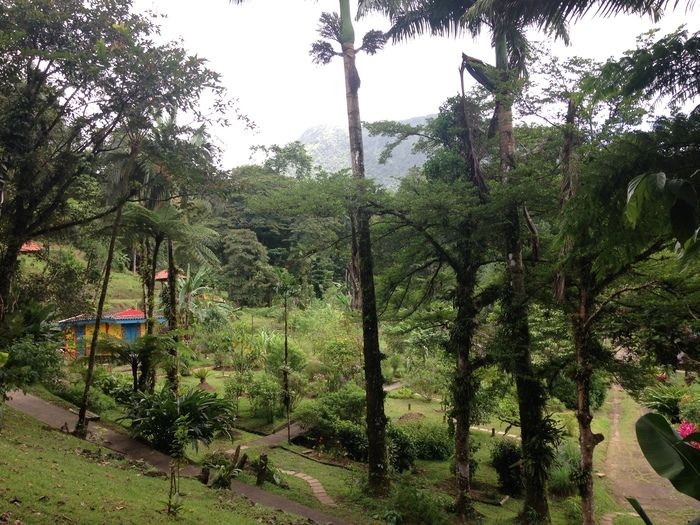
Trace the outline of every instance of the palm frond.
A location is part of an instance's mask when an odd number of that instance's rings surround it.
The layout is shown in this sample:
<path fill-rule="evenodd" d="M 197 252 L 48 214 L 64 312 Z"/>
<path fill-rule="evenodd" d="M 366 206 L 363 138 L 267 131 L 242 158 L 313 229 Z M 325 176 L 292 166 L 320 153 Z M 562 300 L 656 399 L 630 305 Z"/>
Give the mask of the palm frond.
<path fill-rule="evenodd" d="M 603 74 L 612 78 L 613 82 L 621 86 L 621 91 L 626 95 L 637 93 L 643 93 L 648 96 L 671 96 L 680 103 L 700 95 L 700 31 L 688 36 L 688 31 L 680 30 L 665 36 L 652 44 L 641 47 L 616 62 L 610 62 L 603 67 Z"/>
<path fill-rule="evenodd" d="M 360 2 L 358 14 L 365 14 L 371 11 L 379 12 L 389 18 L 392 26 L 386 36 L 394 41 L 402 41 L 423 34 L 454 36 L 465 32 L 465 26 L 462 17 L 473 4 L 476 0 L 396 0 L 376 1 L 367 0 Z"/>

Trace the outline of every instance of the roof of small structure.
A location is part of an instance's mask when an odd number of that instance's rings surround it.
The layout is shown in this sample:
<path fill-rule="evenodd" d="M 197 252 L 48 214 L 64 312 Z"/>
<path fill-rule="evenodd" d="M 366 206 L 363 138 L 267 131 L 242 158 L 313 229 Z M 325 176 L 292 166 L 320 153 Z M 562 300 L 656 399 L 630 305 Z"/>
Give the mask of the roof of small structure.
<path fill-rule="evenodd" d="M 131 321 L 145 320 L 145 315 L 143 311 L 135 309 L 128 309 L 122 311 L 104 314 L 101 321 L 108 323 L 110 322 Z M 85 322 L 95 321 L 96 317 L 94 314 L 82 314 L 59 321 L 59 324 L 77 324 Z"/>
<path fill-rule="evenodd" d="M 157 282 L 166 282 L 168 279 L 168 275 L 169 273 L 167 269 L 166 270 L 162 270 L 156 273 L 155 275 L 155 279 L 153 279 Z M 185 276 L 182 272 L 178 272 L 177 274 L 178 278 L 184 278 Z"/>
<path fill-rule="evenodd" d="M 20 253 L 37 253 L 42 251 L 43 247 L 39 244 L 33 241 L 28 241 L 23 244 L 20 249 Z"/>

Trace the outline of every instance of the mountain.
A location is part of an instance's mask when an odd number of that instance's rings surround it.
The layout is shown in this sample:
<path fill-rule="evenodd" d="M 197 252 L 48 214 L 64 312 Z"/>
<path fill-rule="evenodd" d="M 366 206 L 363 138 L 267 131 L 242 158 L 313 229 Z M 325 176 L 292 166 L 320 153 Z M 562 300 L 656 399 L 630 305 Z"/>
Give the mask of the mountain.
<path fill-rule="evenodd" d="M 363 141 L 365 153 L 365 160 L 366 176 L 381 185 L 391 188 L 395 188 L 410 169 L 415 166 L 421 167 L 426 159 L 424 153 L 415 153 L 411 150 L 417 139 L 413 138 L 405 141 L 394 150 L 392 156 L 383 165 L 378 162 L 379 157 L 384 148 L 389 141 L 388 137 L 376 136 L 371 138 L 363 128 Z M 313 158 L 315 164 L 319 165 L 328 171 L 336 171 L 350 168 L 350 158 L 347 128 L 320 125 L 306 129 L 299 139 L 306 147 L 307 151 Z M 422 124 L 430 117 L 424 116 L 400 121 L 403 123 L 415 125 Z"/>

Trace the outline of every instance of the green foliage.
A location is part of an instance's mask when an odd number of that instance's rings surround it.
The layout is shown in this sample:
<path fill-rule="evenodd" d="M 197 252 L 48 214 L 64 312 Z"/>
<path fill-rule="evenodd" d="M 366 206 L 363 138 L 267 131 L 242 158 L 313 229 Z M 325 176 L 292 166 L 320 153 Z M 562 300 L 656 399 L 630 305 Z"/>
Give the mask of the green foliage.
<path fill-rule="evenodd" d="M 515 495 L 519 495 L 523 489 L 522 472 L 522 452 L 520 446 L 516 443 L 507 439 L 498 439 L 493 443 L 490 456 L 490 464 L 496 471 L 498 478 L 499 489 L 506 494 Z"/>
<path fill-rule="evenodd" d="M 392 520 L 386 522 L 404 525 L 446 525 L 450 522 L 446 513 L 445 505 L 443 501 L 416 488 L 414 483 L 405 479 L 398 482 L 391 498 L 390 506 L 394 513 L 388 516 Z"/>
<path fill-rule="evenodd" d="M 269 374 L 281 377 L 284 366 L 284 337 L 278 334 L 274 334 L 267 348 L 265 359 L 265 369 Z M 306 357 L 303 351 L 297 346 L 290 341 L 288 344 L 288 359 L 287 364 L 289 371 L 298 372 L 303 371 L 306 363 Z"/>
<path fill-rule="evenodd" d="M 553 381 L 551 387 L 551 394 L 563 402 L 567 409 L 574 410 L 577 408 L 577 394 L 576 385 L 574 381 L 564 374 L 560 374 Z M 603 405 L 610 383 L 610 378 L 604 371 L 595 371 L 591 379 L 590 388 L 590 401 L 592 410 L 597 410 Z"/>
<path fill-rule="evenodd" d="M 8 392 L 17 389 L 23 389 L 30 385 L 41 382 L 51 386 L 61 377 L 63 360 L 62 355 L 57 349 L 55 343 L 48 341 L 37 341 L 30 335 L 12 342 L 6 349 L 7 356 L 4 364 L 0 366 L 0 403 L 4 401 Z"/>
<path fill-rule="evenodd" d="M 268 423 L 272 423 L 276 414 L 280 413 L 282 409 L 282 389 L 276 377 L 267 373 L 263 373 L 254 376 L 248 388 L 252 411 L 254 415 L 265 418 Z"/>
<path fill-rule="evenodd" d="M 157 449 L 167 454 L 177 456 L 182 454 L 183 440 L 177 439 L 176 432 L 179 423 L 185 428 L 184 443 L 197 448 L 200 443 L 208 445 L 219 432 L 231 438 L 235 416 L 234 408 L 229 401 L 219 398 L 214 394 L 197 389 L 190 389 L 178 397 L 169 388 L 165 388 L 153 394 L 141 393 L 137 394 L 125 418 L 131 420 L 131 434 L 147 441 Z"/>
<path fill-rule="evenodd" d="M 414 399 L 415 393 L 409 387 L 403 386 L 401 388 L 392 391 L 388 393 L 388 397 L 398 399 Z"/>
<path fill-rule="evenodd" d="M 395 471 L 400 473 L 412 468 L 417 458 L 416 449 L 412 436 L 408 433 L 404 427 L 391 424 L 387 425 L 388 451 L 389 463 Z"/>
<path fill-rule="evenodd" d="M 679 400 L 680 419 L 695 423 L 700 422 L 700 395 L 697 390 L 691 389 Z"/>
<path fill-rule="evenodd" d="M 294 414 L 296 419 L 307 429 L 310 436 L 318 440 L 319 444 L 330 450 L 336 449 L 359 461 L 365 460 L 367 452 L 367 441 L 366 430 L 363 425 L 365 412 L 365 392 L 354 384 L 347 384 L 337 392 L 328 393 L 315 400 L 305 400 L 300 403 Z"/>
<path fill-rule="evenodd" d="M 560 497 L 566 497 L 576 495 L 580 478 L 580 450 L 577 443 L 572 440 L 563 440 L 560 444 L 557 450 L 554 462 L 549 471 L 549 490 L 551 494 Z"/>
<path fill-rule="evenodd" d="M 445 424 L 422 422 L 418 422 L 410 422 L 402 423 L 397 427 L 405 433 L 413 444 L 417 458 L 427 460 L 446 460 L 454 453 L 454 440 Z"/>
<path fill-rule="evenodd" d="M 240 397 L 247 391 L 248 387 L 252 380 L 252 374 L 249 372 L 234 371 L 224 383 L 224 397 L 233 403 L 237 410 Z"/>
<path fill-rule="evenodd" d="M 655 385 L 644 389 L 641 396 L 640 401 L 644 406 L 661 414 L 675 423 L 680 422 L 680 406 L 681 402 L 688 391 L 687 387 L 677 384 L 660 382 Z"/>
<path fill-rule="evenodd" d="M 49 390 L 55 395 L 79 407 L 82 403 L 82 400 L 85 388 L 85 384 L 83 380 L 73 383 L 68 383 L 60 382 L 49 387 Z M 93 412 L 99 414 L 105 411 L 114 409 L 116 405 L 115 399 L 101 390 L 91 388 L 88 394 L 88 398 L 87 409 Z"/>
<path fill-rule="evenodd" d="M 96 374 L 93 381 L 95 386 L 101 389 L 104 393 L 112 398 L 119 403 L 126 405 L 130 403 L 133 395 L 133 388 L 131 383 L 118 376 L 112 375 L 105 375 L 100 377 Z"/>
<path fill-rule="evenodd" d="M 90 275 L 84 263 L 80 262 L 72 252 L 64 249 L 59 249 L 52 252 L 45 262 L 44 270 L 40 273 L 23 273 L 19 275 L 15 287 L 15 291 L 21 298 L 21 304 L 34 303 L 46 305 L 58 315 L 60 319 L 92 311 L 94 307 L 94 297 L 99 276 Z"/>
<path fill-rule="evenodd" d="M 206 484 L 214 488 L 225 489 L 230 488 L 231 481 L 241 473 L 241 470 L 236 468 L 236 466 L 229 456 L 221 452 L 213 452 L 206 455 L 202 461 L 202 465 L 209 469 L 209 478 Z"/>
<path fill-rule="evenodd" d="M 28 301 L 23 307 L 8 315 L 0 327 L 0 349 L 5 349 L 14 342 L 20 339 L 29 338 L 38 342 L 53 342 L 57 344 L 61 333 L 55 322 L 56 316 L 53 306 L 42 304 L 38 302 Z"/>
<path fill-rule="evenodd" d="M 700 451 L 687 442 L 698 439 L 698 433 L 694 433 L 682 440 L 660 414 L 649 413 L 639 418 L 635 426 L 638 441 L 643 454 L 649 463 L 659 475 L 668 479 L 677 490 L 695 499 L 700 501 Z"/>
<path fill-rule="evenodd" d="M 355 340 L 347 334 L 342 334 L 332 333 L 329 339 L 322 341 L 316 345 L 316 352 L 320 361 L 323 366 L 322 372 L 326 379 L 326 385 L 328 390 L 332 392 L 338 390 L 347 382 L 359 376 L 362 370 L 362 362 L 361 351 L 356 340 Z"/>
<path fill-rule="evenodd" d="M 251 306 L 270 305 L 277 285 L 277 276 L 270 264 L 266 247 L 259 242 L 255 232 L 247 229 L 237 229 L 228 231 L 222 239 L 224 254 L 222 272 L 227 282 L 229 299 L 240 305 Z"/>

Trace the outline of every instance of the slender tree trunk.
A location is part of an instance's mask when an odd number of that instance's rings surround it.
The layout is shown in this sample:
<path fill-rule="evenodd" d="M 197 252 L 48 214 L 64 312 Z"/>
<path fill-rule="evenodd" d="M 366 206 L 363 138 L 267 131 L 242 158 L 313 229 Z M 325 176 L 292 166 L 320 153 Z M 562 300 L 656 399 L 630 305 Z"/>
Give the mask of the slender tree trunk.
<path fill-rule="evenodd" d="M 457 283 L 455 303 L 457 313 L 449 343 L 450 352 L 456 357 L 456 372 L 453 382 L 453 414 L 456 420 L 455 431 L 455 449 L 457 494 L 455 506 L 458 514 L 463 517 L 469 517 L 474 512 L 470 492 L 470 440 L 471 408 L 477 385 L 474 380 L 474 371 L 470 357 L 473 335 L 475 326 L 474 321 L 476 310 L 473 300 L 474 285 L 475 281 L 473 271 L 469 269 L 457 275 Z"/>
<path fill-rule="evenodd" d="M 97 308 L 96 317 L 90 347 L 90 351 L 83 395 L 74 434 L 80 437 L 86 437 L 87 433 L 87 421 L 86 416 L 88 405 L 89 393 L 93 383 L 96 358 L 97 341 L 98 341 L 100 327 L 109 284 L 117 235 L 120 225 L 123 207 L 123 205 L 117 208 L 116 214 L 113 225 L 108 250 L 107 259 L 105 265 L 105 273 Z"/>
<path fill-rule="evenodd" d="M 132 357 L 131 364 L 133 391 L 136 392 L 138 391 L 138 369 L 139 363 L 138 359 Z"/>
<path fill-rule="evenodd" d="M 595 520 L 593 494 L 593 455 L 595 447 L 604 439 L 602 434 L 593 433 L 591 427 L 592 418 L 590 394 L 593 369 L 591 365 L 591 350 L 593 342 L 587 320 L 590 315 L 593 294 L 583 285 L 579 297 L 579 310 L 572 317 L 572 324 L 574 339 L 576 368 L 575 379 L 577 390 L 577 408 L 576 412 L 579 428 L 579 442 L 581 455 L 580 464 L 581 480 L 579 486 L 581 501 L 583 525 L 595 525 Z"/>
<path fill-rule="evenodd" d="M 174 332 L 178 329 L 177 310 L 177 272 L 175 264 L 172 240 L 168 238 L 167 243 L 168 265 L 168 291 L 169 295 L 168 306 L 168 327 L 170 332 Z M 168 367 L 167 374 L 168 382 L 176 396 L 179 389 L 179 382 L 177 360 L 177 348 L 174 344 L 169 350 L 172 360 Z M 173 338 L 176 344 L 178 340 L 176 334 Z"/>
<path fill-rule="evenodd" d="M 352 27 L 348 0 L 340 0 L 343 44 L 342 45 L 345 79 L 349 135 L 353 177 L 357 183 L 356 206 L 353 212 L 355 231 L 353 242 L 357 255 L 357 263 L 361 288 L 364 366 L 366 383 L 368 454 L 368 482 L 370 490 L 375 494 L 387 493 L 389 487 L 386 448 L 386 425 L 387 421 L 384 410 L 383 377 L 381 367 L 382 355 L 380 350 L 373 270 L 369 216 L 365 206 L 365 193 L 364 184 L 365 172 L 358 93 L 360 80 L 355 64 L 354 34 Z"/>
<path fill-rule="evenodd" d="M 284 401 L 287 423 L 287 437 L 288 443 L 291 443 L 291 432 L 290 409 L 291 401 L 289 387 L 289 375 L 288 352 L 288 299 L 287 294 L 285 291 L 284 302 L 284 360 L 283 379 Z"/>
<path fill-rule="evenodd" d="M 14 235 L 10 235 L 6 242 L 6 248 L 0 259 L 0 322 L 2 322 L 9 311 L 11 307 L 11 295 L 12 281 L 17 271 L 20 252 L 21 247 L 23 243 L 22 237 Z"/>
<path fill-rule="evenodd" d="M 525 499 L 522 517 L 525 523 L 551 523 L 546 490 L 547 467 L 536 452 L 543 450 L 544 411 L 546 398 L 544 390 L 534 371 L 531 358 L 528 313 L 528 298 L 525 282 L 525 271 L 523 262 L 519 204 L 514 201 L 508 205 L 505 236 L 506 261 L 509 286 L 504 298 L 502 319 L 505 331 L 510 335 L 518 399 L 524 466 Z M 512 117 L 512 90 L 510 86 L 506 37 L 502 34 L 496 38 L 496 64 L 502 75 L 496 93 L 499 106 L 498 119 L 500 170 L 503 183 L 508 185 L 510 173 L 515 166 L 515 147 Z"/>

